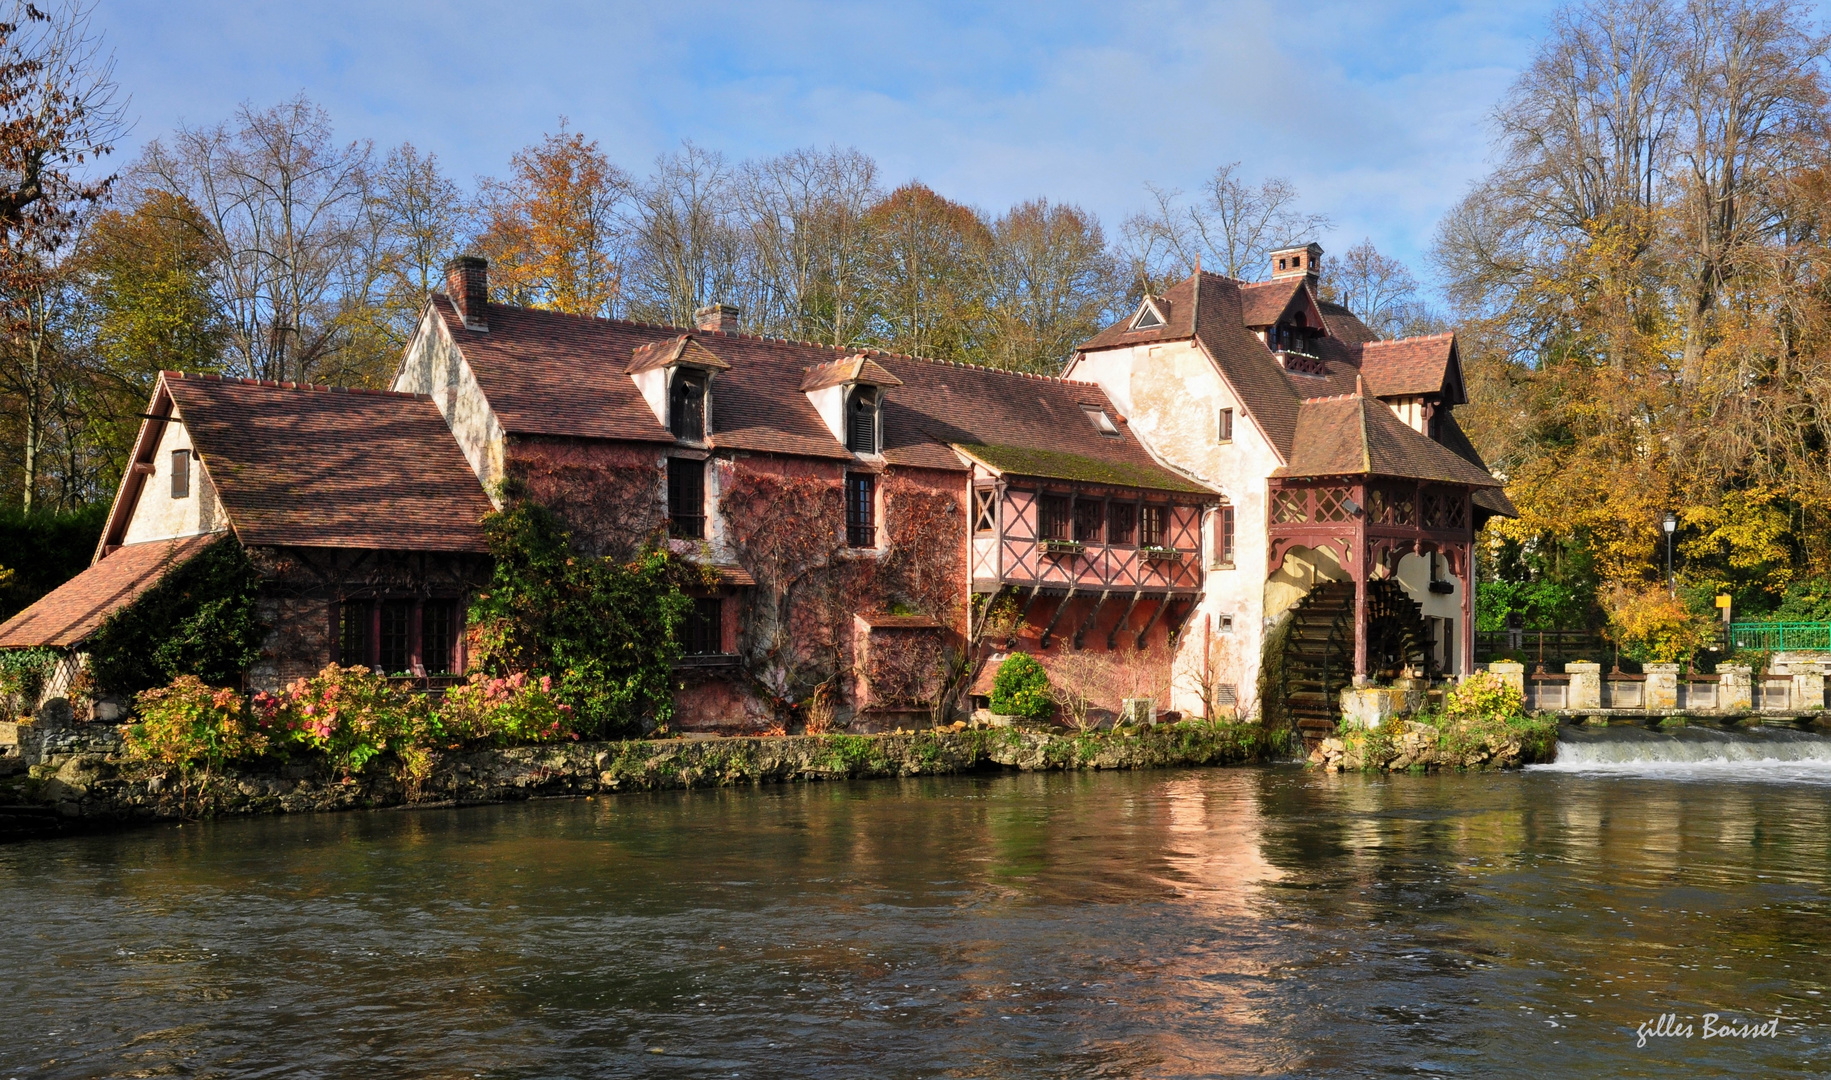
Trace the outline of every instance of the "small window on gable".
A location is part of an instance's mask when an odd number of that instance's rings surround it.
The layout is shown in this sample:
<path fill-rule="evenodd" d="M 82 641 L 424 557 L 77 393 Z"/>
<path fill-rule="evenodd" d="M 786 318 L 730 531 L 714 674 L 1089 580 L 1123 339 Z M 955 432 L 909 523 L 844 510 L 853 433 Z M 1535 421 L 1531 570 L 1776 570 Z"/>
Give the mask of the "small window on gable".
<path fill-rule="evenodd" d="M 1163 321 L 1155 309 L 1149 302 L 1144 302 L 1131 327 L 1135 330 L 1152 328 L 1164 325 Z"/>
<path fill-rule="evenodd" d="M 190 493 L 190 453 L 186 450 L 176 450 L 171 453 L 171 498 L 176 499 L 188 498 Z"/>
<path fill-rule="evenodd" d="M 1083 410 L 1090 422 L 1100 434 L 1108 437 L 1117 438 L 1121 437 L 1119 430 L 1109 415 L 1099 407 L 1082 405 Z"/>
<path fill-rule="evenodd" d="M 1219 409 L 1217 427 L 1217 442 L 1228 443 L 1233 440 L 1233 433 L 1234 411 L 1230 408 Z"/>

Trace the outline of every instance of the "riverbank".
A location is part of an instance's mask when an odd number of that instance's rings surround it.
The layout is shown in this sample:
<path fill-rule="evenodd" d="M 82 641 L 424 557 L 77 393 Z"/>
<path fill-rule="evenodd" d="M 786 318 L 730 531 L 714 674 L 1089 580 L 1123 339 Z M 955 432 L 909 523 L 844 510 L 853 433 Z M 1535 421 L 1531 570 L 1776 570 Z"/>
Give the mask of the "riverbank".
<path fill-rule="evenodd" d="M 115 744 L 48 755 L 24 774 L 0 781 L 0 801 L 17 807 L 10 817 L 0 808 L 0 833 L 38 834 L 60 823 L 81 826 L 232 815 L 277 814 L 416 806 L 468 805 L 546 797 L 577 797 L 600 793 L 961 773 L 992 769 L 1022 770 L 1135 769 L 1254 763 L 1279 757 L 1257 725 L 1183 724 L 1080 734 L 1001 729 L 942 730 L 890 735 L 821 735 L 585 742 L 473 750 L 442 755 L 421 784 L 379 767 L 349 778 L 333 775 L 321 761 L 295 761 L 213 771 L 186 771 L 127 760 Z"/>
<path fill-rule="evenodd" d="M 1501 770 L 1551 762 L 1557 755 L 1558 724 L 1554 717 L 1536 714 L 1502 719 L 1447 721 L 1438 716 L 1431 721 L 1392 719 L 1377 728 L 1352 728 L 1337 737 L 1324 739 L 1308 759 L 1328 772 L 1367 771 Z"/>

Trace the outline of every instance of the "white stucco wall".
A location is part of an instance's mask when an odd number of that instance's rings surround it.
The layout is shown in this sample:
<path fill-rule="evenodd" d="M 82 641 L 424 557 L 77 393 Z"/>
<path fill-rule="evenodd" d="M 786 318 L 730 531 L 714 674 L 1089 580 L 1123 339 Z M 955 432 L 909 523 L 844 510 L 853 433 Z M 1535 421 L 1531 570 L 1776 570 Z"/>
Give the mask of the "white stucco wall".
<path fill-rule="evenodd" d="M 184 424 L 175 421 L 164 424 L 152 462 L 154 473 L 145 477 L 122 541 L 130 544 L 215 531 L 228 527 L 203 464 L 193 456 L 189 464 L 189 496 L 174 500 L 171 493 L 172 454 L 178 450 L 191 451 L 192 445 Z"/>
<path fill-rule="evenodd" d="M 1439 579 L 1451 581 L 1454 590 L 1448 593 L 1434 593 L 1429 590 L 1430 568 L 1427 556 L 1413 554 L 1402 557 L 1395 576 L 1411 598 L 1420 604 L 1425 617 L 1454 619 L 1453 646 L 1450 653 L 1452 671 L 1465 674 L 1469 669 L 1465 657 L 1461 656 L 1464 636 L 1463 584 L 1451 574 L 1439 556 Z"/>
<path fill-rule="evenodd" d="M 1206 636 L 1215 681 L 1235 685 L 1242 707 L 1256 707 L 1256 686 L 1266 628 L 1264 600 L 1268 552 L 1268 479 L 1280 463 L 1275 452 L 1224 382 L 1216 368 L 1192 342 L 1181 342 L 1106 350 L 1081 357 L 1068 372 L 1068 378 L 1098 383 L 1126 418 L 1134 433 L 1155 456 L 1223 493 L 1235 510 L 1235 560 L 1231 569 L 1214 566 L 1214 543 L 1207 543 L 1203 601 L 1186 625 L 1176 662 L 1172 708 L 1199 713 L 1203 641 Z M 1233 439 L 1227 443 L 1218 442 L 1217 417 L 1222 408 L 1234 409 Z M 1219 628 L 1230 616 L 1233 632 L 1224 635 Z"/>
<path fill-rule="evenodd" d="M 432 396 L 460 448 L 492 501 L 500 505 L 497 497 L 500 483 L 506 474 L 506 436 L 461 352 L 454 344 L 444 320 L 429 308 L 405 355 L 392 389 Z"/>

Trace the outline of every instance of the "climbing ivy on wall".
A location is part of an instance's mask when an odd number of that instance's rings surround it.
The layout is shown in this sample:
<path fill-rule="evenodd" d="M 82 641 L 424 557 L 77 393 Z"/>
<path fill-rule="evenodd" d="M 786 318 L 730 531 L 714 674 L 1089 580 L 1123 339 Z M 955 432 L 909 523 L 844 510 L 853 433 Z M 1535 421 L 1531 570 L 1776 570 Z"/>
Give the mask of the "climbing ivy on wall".
<path fill-rule="evenodd" d="M 495 562 L 492 580 L 471 606 L 471 635 L 476 659 L 484 669 L 498 675 L 521 673 L 550 676 L 556 698 L 573 709 L 582 734 L 599 735 L 633 733 L 649 725 L 665 723 L 672 715 L 672 664 L 682 653 L 678 635 L 692 603 L 683 588 L 712 583 L 711 571 L 672 556 L 665 548 L 649 548 L 626 560 L 581 554 L 556 514 L 537 502 L 511 496 L 504 510 L 488 515 L 482 524 Z"/>
<path fill-rule="evenodd" d="M 214 686 L 235 685 L 243 671 L 258 658 L 269 628 L 258 616 L 259 575 L 239 542 L 227 535 L 167 575 L 133 603 L 109 617 L 88 643 L 90 676 L 99 690 L 128 694 L 167 684 L 180 675 L 193 675 Z"/>

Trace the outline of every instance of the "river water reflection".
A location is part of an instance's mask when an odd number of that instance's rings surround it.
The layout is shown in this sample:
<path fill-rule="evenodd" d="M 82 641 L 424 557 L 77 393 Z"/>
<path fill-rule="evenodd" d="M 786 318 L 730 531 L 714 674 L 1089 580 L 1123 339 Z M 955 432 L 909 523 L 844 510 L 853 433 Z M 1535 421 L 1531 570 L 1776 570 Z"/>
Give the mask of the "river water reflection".
<path fill-rule="evenodd" d="M 1478 1076 L 1831 1075 L 1831 798 L 1823 786 L 1683 782 L 1561 775 L 1336 777 L 1282 767 L 1204 771 L 988 776 L 640 795 L 479 808 L 216 822 L 0 848 L 0 897 L 7 928 L 0 1076 L 853 1077 Z M 1664 1037 L 1636 1046 L 1636 1026 L 1669 1012 L 1697 1026 L 1704 1014 L 1781 1022 L 1778 1037 L 1749 1040 Z"/>

